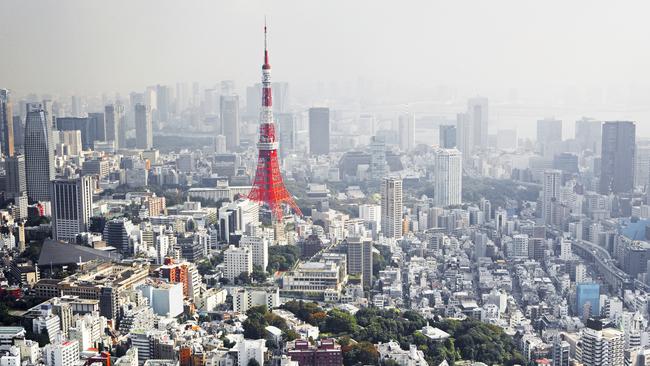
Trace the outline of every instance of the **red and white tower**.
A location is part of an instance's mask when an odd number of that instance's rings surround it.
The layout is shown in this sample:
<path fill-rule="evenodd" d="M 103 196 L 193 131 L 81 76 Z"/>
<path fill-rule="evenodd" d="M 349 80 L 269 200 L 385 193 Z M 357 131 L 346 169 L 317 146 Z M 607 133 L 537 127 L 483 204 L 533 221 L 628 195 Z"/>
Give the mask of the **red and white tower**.
<path fill-rule="evenodd" d="M 279 145 L 276 137 L 275 126 L 273 118 L 271 80 L 270 66 L 267 46 L 267 29 L 265 24 L 264 31 L 264 63 L 262 67 L 262 106 L 260 116 L 260 136 L 257 144 L 259 155 L 253 187 L 248 195 L 249 199 L 268 206 L 275 221 L 280 221 L 283 216 L 283 205 L 288 206 L 298 215 L 303 216 L 301 211 L 285 187 L 278 163 L 277 150 Z"/>

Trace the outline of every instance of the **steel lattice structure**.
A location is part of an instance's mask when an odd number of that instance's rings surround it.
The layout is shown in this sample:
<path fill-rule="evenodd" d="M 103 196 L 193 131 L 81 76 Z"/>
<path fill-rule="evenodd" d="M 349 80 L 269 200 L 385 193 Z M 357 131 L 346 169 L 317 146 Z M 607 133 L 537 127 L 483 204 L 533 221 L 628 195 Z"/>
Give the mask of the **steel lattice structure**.
<path fill-rule="evenodd" d="M 275 126 L 273 118 L 271 80 L 269 59 L 267 45 L 267 29 L 265 25 L 264 30 L 264 63 L 262 67 L 262 107 L 260 115 L 260 135 L 257 145 L 259 153 L 258 160 L 253 187 L 248 195 L 249 199 L 268 206 L 272 213 L 274 220 L 279 221 L 283 218 L 283 206 L 287 206 L 293 209 L 294 213 L 302 216 L 302 212 L 284 185 L 278 161 L 277 152 L 279 144 L 276 137 Z"/>

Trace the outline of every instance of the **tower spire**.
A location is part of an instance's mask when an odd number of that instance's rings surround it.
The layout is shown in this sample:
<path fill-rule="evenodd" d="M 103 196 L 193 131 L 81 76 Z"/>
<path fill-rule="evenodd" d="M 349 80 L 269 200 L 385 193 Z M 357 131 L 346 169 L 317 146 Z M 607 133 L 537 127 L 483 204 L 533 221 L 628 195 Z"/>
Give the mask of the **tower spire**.
<path fill-rule="evenodd" d="M 266 17 L 265 15 L 264 28 L 264 68 L 270 68 L 268 53 L 267 40 L 267 26 Z"/>

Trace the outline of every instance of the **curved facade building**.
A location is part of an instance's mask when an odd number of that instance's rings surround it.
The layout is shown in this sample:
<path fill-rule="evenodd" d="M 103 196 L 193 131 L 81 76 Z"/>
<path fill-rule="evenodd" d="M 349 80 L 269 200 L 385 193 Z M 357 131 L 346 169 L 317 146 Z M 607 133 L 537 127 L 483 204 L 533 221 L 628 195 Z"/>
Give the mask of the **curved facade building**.
<path fill-rule="evenodd" d="M 27 191 L 29 199 L 35 201 L 50 201 L 49 189 L 50 181 L 55 178 L 53 149 L 50 129 L 47 124 L 45 114 L 41 104 L 29 104 L 27 107 L 27 113 L 25 129 L 25 140 L 24 144 L 25 154 L 25 166 L 27 186 Z"/>

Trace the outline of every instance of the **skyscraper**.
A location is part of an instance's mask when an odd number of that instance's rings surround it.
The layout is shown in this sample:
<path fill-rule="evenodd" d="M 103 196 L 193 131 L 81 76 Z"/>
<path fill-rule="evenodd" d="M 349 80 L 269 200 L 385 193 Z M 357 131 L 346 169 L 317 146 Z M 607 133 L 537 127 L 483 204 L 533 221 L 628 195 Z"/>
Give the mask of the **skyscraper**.
<path fill-rule="evenodd" d="M 563 141 L 562 140 L 562 121 L 557 119 L 549 118 L 545 118 L 537 121 L 537 142 L 540 147 L 540 150 L 544 155 L 549 145 Z"/>
<path fill-rule="evenodd" d="M 488 144 L 488 99 L 483 97 L 476 97 L 468 100 L 468 109 L 467 113 L 469 117 L 470 125 L 472 132 L 472 139 L 475 149 L 483 149 L 487 148 Z"/>
<path fill-rule="evenodd" d="M 297 128 L 295 119 L 293 113 L 277 113 L 276 116 L 278 123 L 279 130 L 280 154 L 283 157 L 287 156 L 289 152 L 293 151 L 296 147 L 296 138 Z"/>
<path fill-rule="evenodd" d="M 402 212 L 403 208 L 402 185 L 402 180 L 398 178 L 384 178 L 381 183 L 380 194 L 381 192 L 381 223 L 383 235 L 389 238 L 398 238 L 402 237 Z"/>
<path fill-rule="evenodd" d="M 94 139 L 96 141 L 106 141 L 106 136 L 105 117 L 104 113 L 88 113 L 88 118 L 93 126 L 95 132 Z"/>
<path fill-rule="evenodd" d="M 632 191 L 634 184 L 635 140 L 635 126 L 634 122 L 624 121 L 615 121 L 613 122 L 605 122 L 602 127 L 602 137 L 601 172 L 599 190 L 600 194 L 621 193 Z"/>
<path fill-rule="evenodd" d="M 24 148 L 25 150 L 26 172 L 27 192 L 29 199 L 36 201 L 50 201 L 49 186 L 50 182 L 55 176 L 51 130 L 47 124 L 44 112 L 41 104 L 27 104 L 27 111 Z"/>
<path fill-rule="evenodd" d="M 135 116 L 136 138 L 136 148 L 146 150 L 150 150 L 153 146 L 153 131 L 152 118 L 150 110 L 146 105 L 137 103 L 135 106 Z"/>
<path fill-rule="evenodd" d="M 124 106 L 120 104 L 105 105 L 105 113 L 106 141 L 114 141 L 115 148 L 126 148 L 126 133 L 124 123 Z"/>
<path fill-rule="evenodd" d="M 439 147 L 447 149 L 454 148 L 458 145 L 456 139 L 457 133 L 456 134 L 457 129 L 456 126 L 452 125 L 439 125 Z"/>
<path fill-rule="evenodd" d="M 456 143 L 458 148 L 461 152 L 464 160 L 468 159 L 472 156 L 473 150 L 473 136 L 471 122 L 468 113 L 457 113 L 456 132 Z"/>
<path fill-rule="evenodd" d="M 233 151 L 238 148 L 240 141 L 240 135 L 239 98 L 237 95 L 222 95 L 220 98 L 220 112 L 221 132 L 226 138 L 226 143 L 228 151 Z"/>
<path fill-rule="evenodd" d="M 18 219 L 27 219 L 27 206 L 28 202 L 27 195 L 27 191 L 25 159 L 24 155 L 16 154 L 5 158 L 6 184 L 6 198 L 13 199 L 14 203 L 18 209 Z"/>
<path fill-rule="evenodd" d="M 14 155 L 14 128 L 12 108 L 9 89 L 0 89 L 0 143 L 2 150 L 2 152 L 6 157 Z"/>
<path fill-rule="evenodd" d="M 545 224 L 553 224 L 553 203 L 560 200 L 560 194 L 562 171 L 553 169 L 544 170 L 543 178 L 542 197 L 542 217 Z"/>
<path fill-rule="evenodd" d="M 94 146 L 94 142 L 96 138 L 96 123 L 94 118 L 82 117 L 64 117 L 56 119 L 57 130 L 62 131 L 75 131 L 77 130 L 81 132 L 81 136 L 82 146 L 84 150 L 92 150 Z"/>
<path fill-rule="evenodd" d="M 370 180 L 375 183 L 386 177 L 388 170 L 388 166 L 386 156 L 386 144 L 383 136 L 373 136 L 371 140 L 370 146 L 370 165 L 369 170 Z"/>
<path fill-rule="evenodd" d="M 93 177 L 89 176 L 85 176 L 75 179 L 56 179 L 51 182 L 52 214 L 52 219 L 53 235 L 55 240 L 68 241 L 74 241 L 77 234 L 87 231 L 92 211 Z"/>
<path fill-rule="evenodd" d="M 371 240 L 363 239 L 354 237 L 354 238 L 346 238 L 347 248 L 347 255 L 348 273 L 353 275 L 357 274 L 362 276 L 362 283 L 364 288 L 370 288 L 372 285 L 372 265 L 373 267 L 372 257 L 373 245 Z"/>
<path fill-rule="evenodd" d="M 156 90 L 156 99 L 158 115 L 158 119 L 157 123 L 164 123 L 169 121 L 170 117 L 171 93 L 169 87 L 164 85 L 157 85 Z"/>
<path fill-rule="evenodd" d="M 438 149 L 435 153 L 435 176 L 434 199 L 436 206 L 440 207 L 444 207 L 452 205 L 459 205 L 462 201 L 462 156 L 459 150 L 453 149 Z"/>
<path fill-rule="evenodd" d="M 309 108 L 309 132 L 310 154 L 315 155 L 325 155 L 329 154 L 330 148 L 330 113 L 329 108 Z"/>
<path fill-rule="evenodd" d="M 580 360 L 583 366 L 625 366 L 624 348 L 625 350 L 624 333 L 614 328 L 604 328 L 600 320 L 590 319 L 586 321 L 586 326 L 582 331 L 582 335 L 580 341 L 581 345 Z"/>
<path fill-rule="evenodd" d="M 587 118 L 583 118 L 575 122 L 575 139 L 580 150 L 590 150 L 596 154 L 600 154 L 601 150 L 602 134 L 602 122 Z"/>
<path fill-rule="evenodd" d="M 406 113 L 400 115 L 398 119 L 399 139 L 399 145 L 401 150 L 405 152 L 412 150 L 415 146 L 414 137 L 415 133 L 415 129 L 414 116 L 410 113 Z"/>

